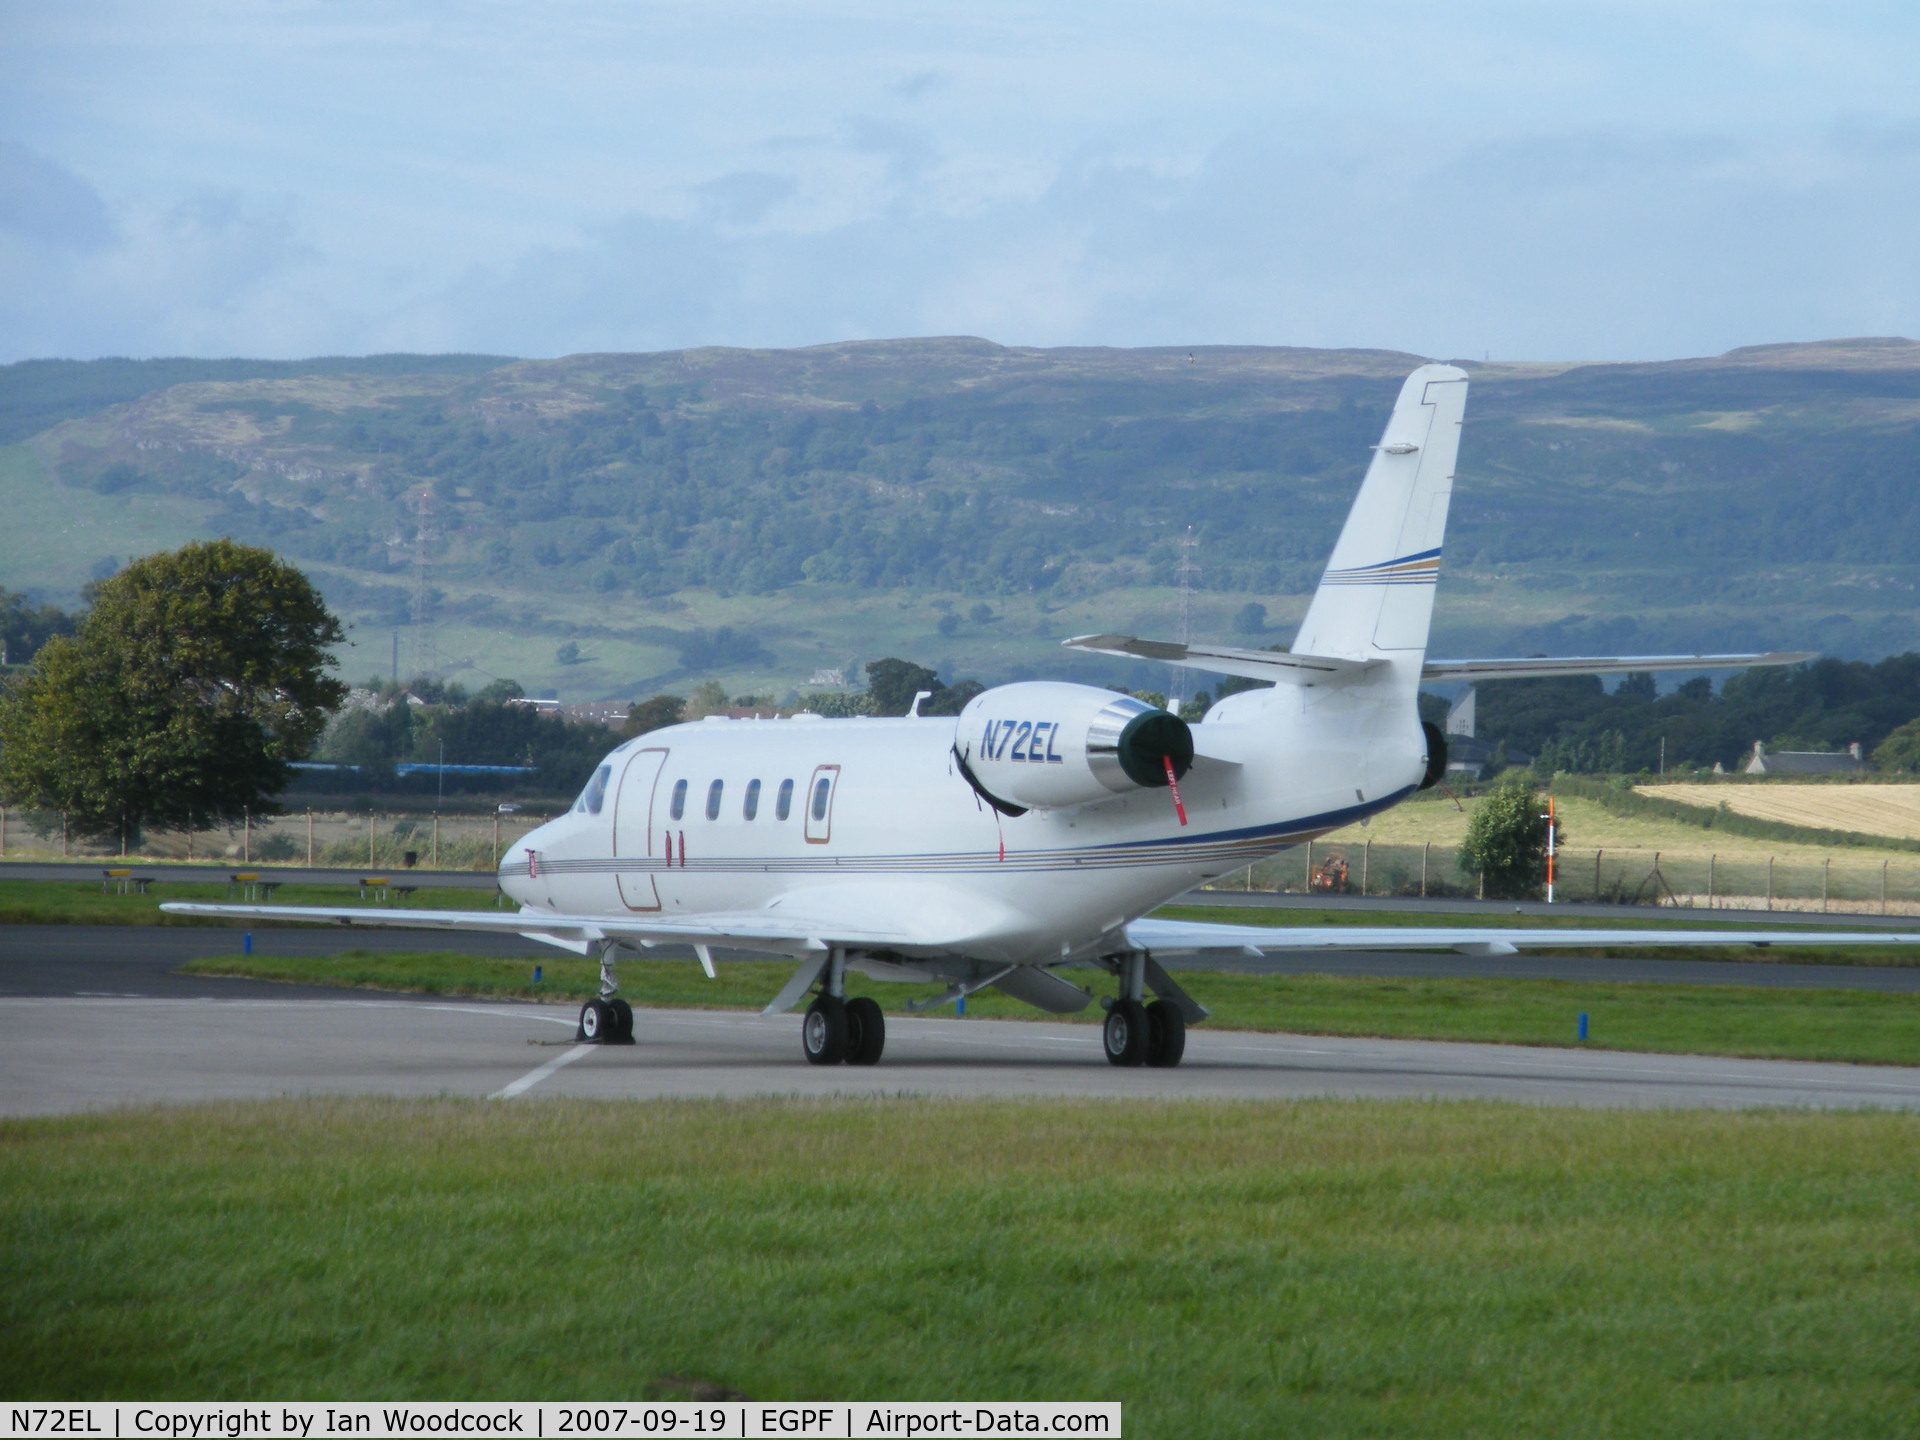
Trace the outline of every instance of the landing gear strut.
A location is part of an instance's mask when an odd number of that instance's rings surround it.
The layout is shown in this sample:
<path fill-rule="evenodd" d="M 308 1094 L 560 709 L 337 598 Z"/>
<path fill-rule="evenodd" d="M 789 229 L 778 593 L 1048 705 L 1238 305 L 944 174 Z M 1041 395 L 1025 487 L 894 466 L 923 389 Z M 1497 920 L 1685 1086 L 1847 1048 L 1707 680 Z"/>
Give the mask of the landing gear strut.
<path fill-rule="evenodd" d="M 580 1014 L 576 1040 L 583 1043 L 612 1044 L 634 1044 L 634 1021 L 632 1007 L 623 999 L 616 998 L 617 983 L 613 974 L 614 946 L 603 946 L 599 956 L 601 976 L 600 994 L 583 1005 Z"/>
<path fill-rule="evenodd" d="M 1126 1067 L 1145 1065 L 1160 1068 L 1177 1067 L 1184 1055 L 1186 1020 L 1180 1009 L 1167 999 L 1144 1002 L 1146 959 L 1144 951 L 1118 957 L 1116 966 L 1121 982 L 1121 997 L 1109 1003 L 1102 1032 L 1103 1050 L 1110 1064 Z"/>
<path fill-rule="evenodd" d="M 803 1054 L 811 1065 L 851 1064 L 872 1066 L 880 1060 L 885 1044 L 884 1016 L 877 1002 L 868 997 L 844 998 L 844 954 L 836 950 L 831 956 L 822 978 L 822 989 L 804 1015 L 802 1027 Z"/>

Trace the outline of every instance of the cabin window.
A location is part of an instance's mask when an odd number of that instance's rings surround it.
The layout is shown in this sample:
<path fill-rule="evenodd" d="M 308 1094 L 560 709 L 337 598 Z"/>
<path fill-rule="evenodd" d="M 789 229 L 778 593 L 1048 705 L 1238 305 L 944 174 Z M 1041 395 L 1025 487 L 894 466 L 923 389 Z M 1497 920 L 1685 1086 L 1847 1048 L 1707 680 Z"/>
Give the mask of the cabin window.
<path fill-rule="evenodd" d="M 581 798 L 581 805 L 587 813 L 597 815 L 601 813 L 611 773 L 611 765 L 603 765 L 598 768 L 589 782 Z"/>
<path fill-rule="evenodd" d="M 681 820 L 684 814 L 688 787 L 688 780 L 682 779 L 676 782 L 672 791 L 670 810 L 670 818 L 676 821 Z"/>
<path fill-rule="evenodd" d="M 705 810 L 706 816 L 710 821 L 718 818 L 721 805 L 723 789 L 723 780 L 716 779 L 711 783 L 708 791 Z"/>
<path fill-rule="evenodd" d="M 816 821 L 824 821 L 826 817 L 831 788 L 830 778 L 822 776 L 814 785 L 811 806 L 812 818 Z"/>
<path fill-rule="evenodd" d="M 745 791 L 743 802 L 742 818 L 750 822 L 756 818 L 762 783 L 757 777 L 749 782 Z"/>
<path fill-rule="evenodd" d="M 781 782 L 777 792 L 775 814 L 777 820 L 784 821 L 789 818 L 795 782 L 791 779 L 786 779 Z"/>

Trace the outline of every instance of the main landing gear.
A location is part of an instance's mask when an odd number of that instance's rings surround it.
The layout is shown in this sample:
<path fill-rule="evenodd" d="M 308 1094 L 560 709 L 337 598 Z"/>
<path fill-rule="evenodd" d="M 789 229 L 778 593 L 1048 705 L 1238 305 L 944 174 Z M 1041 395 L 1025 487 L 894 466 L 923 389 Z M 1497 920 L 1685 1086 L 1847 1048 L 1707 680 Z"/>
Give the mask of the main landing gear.
<path fill-rule="evenodd" d="M 885 1023 L 879 1004 L 867 996 L 848 1000 L 844 994 L 844 956 L 836 950 L 831 956 L 822 977 L 822 989 L 804 1014 L 802 1028 L 803 1053 L 811 1065 L 849 1064 L 870 1066 L 879 1062 L 885 1046 Z"/>
<path fill-rule="evenodd" d="M 580 1013 L 576 1041 L 583 1043 L 626 1045 L 635 1044 L 633 1009 L 627 1001 L 615 997 L 617 987 L 612 966 L 613 947 L 609 944 L 600 953 L 601 987 L 600 994 L 583 1005 Z"/>
<path fill-rule="evenodd" d="M 1181 1010 L 1165 998 L 1143 1003 L 1146 956 L 1141 952 L 1118 957 L 1117 966 L 1121 981 L 1121 998 L 1107 1002 L 1108 1010 L 1102 1029 L 1103 1050 L 1110 1064 L 1126 1067 L 1145 1065 L 1162 1068 L 1176 1067 L 1183 1059 L 1187 1025 Z"/>

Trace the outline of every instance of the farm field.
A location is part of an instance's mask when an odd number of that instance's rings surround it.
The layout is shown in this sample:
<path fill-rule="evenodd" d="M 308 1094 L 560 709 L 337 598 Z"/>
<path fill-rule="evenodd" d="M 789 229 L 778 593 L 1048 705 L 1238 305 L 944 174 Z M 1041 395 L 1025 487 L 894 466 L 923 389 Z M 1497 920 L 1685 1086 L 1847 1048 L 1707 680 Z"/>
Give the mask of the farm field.
<path fill-rule="evenodd" d="M 1712 810 L 1722 805 L 1736 813 L 1759 819 L 1809 827 L 1920 840 L 1920 784 L 1681 784 L 1638 786 L 1638 794 Z"/>
<path fill-rule="evenodd" d="M 1579 1111 L 1485 1104 L 1306 1102 L 1271 1104 L 895 1101 L 817 1102 L 290 1101 L 121 1112 L 0 1124 L 0 1385 L 10 1397 L 643 1399 L 717 1390 L 746 1399 L 1097 1399 L 1123 1402 L 1128 1437 L 1243 1435 L 1909 1437 L 1920 1427 L 1920 1118 L 1910 1115 Z"/>
<path fill-rule="evenodd" d="M 1825 858 L 1842 852 L 1812 844 L 1741 836 L 1652 817 L 1621 816 L 1608 811 L 1593 801 L 1574 796 L 1555 800 L 1562 827 L 1563 847 L 1590 853 L 1593 849 L 1659 851 L 1665 854 L 1703 858 L 1715 853 L 1730 859 L 1765 859 L 1772 855 L 1784 863 L 1819 865 Z M 1464 811 L 1436 789 L 1362 824 L 1334 832 L 1318 843 L 1352 848 L 1372 841 L 1377 845 L 1432 845 L 1455 851 L 1464 840 L 1471 811 L 1480 803 L 1478 797 L 1463 799 Z M 1844 853 L 1847 864 L 1877 868 L 1884 859 L 1899 867 L 1920 867 L 1920 856 L 1908 850 L 1849 847 Z M 1692 788 L 1711 792 L 1715 798 L 1758 787 L 1694 787 L 1668 786 L 1657 789 L 1657 797 L 1690 803 L 1674 792 Z M 1826 821 L 1799 820 L 1792 822 L 1839 829 L 1865 829 Z M 1808 791 L 1815 787 L 1780 787 Z"/>

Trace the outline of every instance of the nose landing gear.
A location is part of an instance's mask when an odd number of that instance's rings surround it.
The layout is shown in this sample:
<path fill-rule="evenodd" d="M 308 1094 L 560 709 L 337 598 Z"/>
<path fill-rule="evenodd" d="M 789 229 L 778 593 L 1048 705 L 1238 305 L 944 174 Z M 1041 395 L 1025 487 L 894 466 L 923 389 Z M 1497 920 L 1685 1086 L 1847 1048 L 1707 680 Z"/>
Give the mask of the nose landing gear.
<path fill-rule="evenodd" d="M 585 1003 L 581 1010 L 576 1038 L 579 1042 L 606 1044 L 634 1044 L 634 1020 L 631 1006 L 625 1000 L 595 998 Z"/>
<path fill-rule="evenodd" d="M 629 1003 L 616 997 L 617 984 L 613 972 L 613 962 L 617 947 L 607 943 L 599 953 L 601 981 L 600 995 L 585 1003 L 581 1009 L 576 1037 L 578 1043 L 615 1044 L 635 1044 L 633 1011 Z"/>

